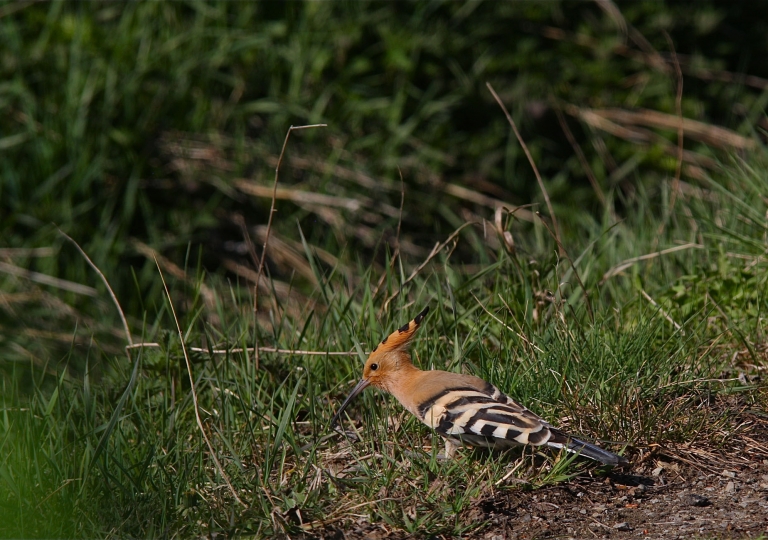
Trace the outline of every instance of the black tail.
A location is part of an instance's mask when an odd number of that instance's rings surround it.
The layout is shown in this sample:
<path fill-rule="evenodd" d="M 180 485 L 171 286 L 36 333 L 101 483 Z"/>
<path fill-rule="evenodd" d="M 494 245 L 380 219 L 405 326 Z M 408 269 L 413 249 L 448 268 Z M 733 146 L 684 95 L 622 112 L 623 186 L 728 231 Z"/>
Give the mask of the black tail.
<path fill-rule="evenodd" d="M 547 441 L 548 445 L 559 448 L 565 448 L 568 452 L 578 454 L 583 456 L 610 466 L 615 466 L 628 463 L 626 459 L 618 455 L 597 446 L 569 436 L 561 431 L 550 427 L 551 438 Z"/>
<path fill-rule="evenodd" d="M 625 458 L 597 446 L 571 437 L 566 444 L 567 451 L 601 462 L 606 465 L 615 466 L 628 463 Z"/>

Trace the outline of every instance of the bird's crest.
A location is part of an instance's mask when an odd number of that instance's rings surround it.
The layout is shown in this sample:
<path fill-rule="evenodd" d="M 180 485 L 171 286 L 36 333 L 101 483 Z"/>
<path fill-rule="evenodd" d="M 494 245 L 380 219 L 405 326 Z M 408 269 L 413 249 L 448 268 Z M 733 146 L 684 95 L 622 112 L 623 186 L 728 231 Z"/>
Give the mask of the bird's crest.
<path fill-rule="evenodd" d="M 399 351 L 406 349 L 425 317 L 429 311 L 429 307 L 427 307 L 412 320 L 396 330 L 388 336 L 372 351 L 371 356 L 383 354 L 388 352 Z"/>

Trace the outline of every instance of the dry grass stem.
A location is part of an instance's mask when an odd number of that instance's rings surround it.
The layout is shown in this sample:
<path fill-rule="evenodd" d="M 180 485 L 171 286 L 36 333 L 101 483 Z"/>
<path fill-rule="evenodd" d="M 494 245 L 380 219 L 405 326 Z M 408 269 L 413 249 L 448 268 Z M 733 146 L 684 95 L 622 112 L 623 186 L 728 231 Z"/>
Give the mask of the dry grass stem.
<path fill-rule="evenodd" d="M 352 212 L 359 212 L 364 207 L 374 207 L 393 218 L 398 210 L 388 205 L 381 205 L 370 199 L 362 198 L 351 198 L 334 196 L 297 189 L 283 188 L 274 189 L 246 179 L 239 179 L 234 182 L 235 186 L 245 194 L 261 198 L 274 198 L 280 200 L 287 200 L 298 203 L 339 208 Z"/>
<path fill-rule="evenodd" d="M 126 349 L 143 348 L 161 348 L 162 346 L 161 344 L 153 342 L 148 342 L 146 343 L 137 343 L 127 346 Z"/>
<path fill-rule="evenodd" d="M 667 139 L 649 130 L 635 126 L 631 128 L 617 124 L 589 110 L 569 105 L 565 109 L 569 115 L 576 117 L 588 125 L 605 132 L 636 144 L 645 146 L 658 145 L 666 154 L 677 157 L 679 156 L 679 147 L 670 143 Z M 690 164 L 682 170 L 688 176 L 695 179 L 705 179 L 704 169 L 715 171 L 722 169 L 720 165 L 716 160 L 702 154 L 693 151 L 682 149 L 683 163 Z M 601 151 L 604 160 L 609 161 L 604 147 Z M 598 146 L 603 148 L 604 143 Z"/>
<path fill-rule="evenodd" d="M 576 155 L 596 195 L 604 207 L 606 204 L 606 199 L 592 168 L 589 164 L 585 155 L 572 133 L 568 125 L 560 108 L 556 106 L 554 109 L 560 125 L 565 135 Z"/>
<path fill-rule="evenodd" d="M 673 43 L 668 33 L 664 32 L 665 37 L 669 45 L 674 63 L 676 79 L 676 90 L 675 109 L 678 120 L 677 135 L 677 146 L 676 167 L 668 209 L 664 218 L 660 221 L 653 247 L 656 248 L 669 219 L 672 215 L 677 201 L 679 191 L 680 179 L 684 157 L 683 152 L 684 135 L 682 109 L 683 83 L 683 78 L 681 69 L 678 61 Z"/>
<path fill-rule="evenodd" d="M 643 289 L 641 289 L 641 293 L 645 299 L 649 301 L 655 308 L 657 308 L 667 321 L 671 323 L 681 334 L 681 335 L 685 335 L 685 332 L 682 328 L 659 304 Z"/>
<path fill-rule="evenodd" d="M 677 246 L 656 252 L 628 259 L 609 269 L 603 276 L 600 282 L 601 285 L 610 278 L 620 273 L 638 262 L 651 259 L 671 253 L 688 249 L 702 249 L 706 246 L 694 243 L 689 243 L 683 245 Z"/>
<path fill-rule="evenodd" d="M 511 232 L 507 230 L 505 225 L 503 222 L 503 213 L 511 214 L 508 208 L 498 207 L 495 212 L 494 217 L 494 227 L 499 237 L 503 240 L 504 246 L 508 253 L 515 253 L 515 245 L 514 238 Z"/>
<path fill-rule="evenodd" d="M 74 245 L 86 261 L 99 276 L 106 287 L 115 306 L 120 316 L 124 329 L 127 341 L 129 346 L 133 344 L 130 329 L 128 325 L 127 320 L 116 296 L 108 281 L 104 275 L 77 242 L 68 235 L 59 229 L 57 229 L 62 236 L 63 236 Z"/>
<path fill-rule="evenodd" d="M 501 207 L 512 208 L 511 213 L 515 213 L 522 221 L 533 222 L 535 219 L 534 213 L 524 208 L 529 205 L 519 206 L 511 205 L 503 201 L 483 194 L 465 187 L 454 184 L 445 184 L 443 188 L 444 192 L 455 197 L 482 205 L 494 210 Z"/>
<path fill-rule="evenodd" d="M 647 109 L 632 111 L 622 109 L 612 108 L 610 109 L 581 109 L 581 111 L 624 126 L 645 126 L 658 129 L 677 130 L 682 126 L 685 136 L 714 147 L 723 149 L 750 150 L 755 148 L 756 142 L 729 129 L 685 118 L 681 120 L 678 116 Z"/>
<path fill-rule="evenodd" d="M 258 350 L 262 352 L 269 352 L 281 354 L 315 356 L 357 356 L 357 351 L 343 352 L 310 351 L 302 350 L 296 350 L 267 347 L 259 347 Z M 200 348 L 195 347 L 190 347 L 189 351 L 214 354 L 230 354 L 246 352 L 255 352 L 256 348 L 213 349 Z M 149 345 L 156 345 L 154 344 L 146 344 Z"/>
<path fill-rule="evenodd" d="M 486 82 L 486 85 L 496 101 L 503 111 L 517 138 L 522 147 L 529 162 L 533 170 L 542 193 L 552 220 L 556 239 L 559 247 L 562 248 L 561 237 L 556 217 L 547 191 L 537 167 L 524 140 L 519 132 L 515 123 L 502 101 L 489 82 Z"/>
<path fill-rule="evenodd" d="M 207 309 L 211 311 L 215 309 L 216 303 L 216 298 L 215 294 L 211 288 L 201 281 L 196 281 L 190 278 L 184 270 L 168 259 L 149 246 L 137 239 L 132 238 L 131 243 L 135 250 L 148 259 L 153 260 L 161 265 L 170 274 L 175 278 L 186 283 L 191 287 L 199 287 L 200 292 Z"/>
<path fill-rule="evenodd" d="M 389 304 L 394 298 L 396 298 L 404 286 L 416 277 L 426 265 L 446 247 L 450 242 L 454 240 L 463 229 L 471 225 L 477 224 L 475 222 L 464 223 L 458 228 L 442 243 L 437 243 L 427 257 L 401 284 L 399 289 L 392 294 L 383 304 L 382 311 L 386 311 Z"/>
<path fill-rule="evenodd" d="M 217 457 L 214 449 L 205 430 L 200 416 L 199 407 L 195 383 L 183 333 L 178 320 L 170 293 L 161 268 L 159 262 L 156 260 L 158 270 L 174 320 L 175 325 L 178 333 L 188 373 L 192 398 L 196 421 L 201 434 L 205 441 L 211 456 L 219 473 L 227 485 L 235 500 L 243 506 L 246 506 L 238 496 L 231 483 L 228 476 L 223 469 Z"/>
<path fill-rule="evenodd" d="M 245 219 L 242 214 L 239 213 L 233 216 L 233 221 L 237 224 L 241 231 L 241 234 L 246 245 L 246 248 L 251 258 L 252 263 L 256 266 L 259 264 L 259 258 L 256 252 L 255 246 L 250 236 Z"/>
<path fill-rule="evenodd" d="M 294 131 L 319 127 L 327 127 L 327 124 L 314 124 L 316 125 L 290 126 L 287 132 L 275 169 L 275 178 L 272 193 L 272 199 L 267 226 L 262 254 L 257 271 L 257 276 L 255 281 L 256 285 L 254 289 L 254 311 L 258 311 L 258 295 L 259 289 L 258 285 L 263 272 L 264 264 L 267 252 L 269 237 L 275 211 L 275 205 L 278 189 L 279 172 L 290 135 Z"/>
<path fill-rule="evenodd" d="M 244 265 L 238 263 L 230 259 L 225 259 L 221 262 L 226 269 L 248 280 L 253 284 L 259 287 L 260 292 L 275 293 L 280 299 L 294 299 L 300 301 L 306 300 L 287 283 L 272 279 L 268 279 L 264 276 L 259 277 L 256 271 Z"/>
<path fill-rule="evenodd" d="M 74 293 L 92 297 L 98 297 L 98 291 L 94 288 L 58 278 L 25 269 L 9 263 L 0 262 L 0 272 L 23 278 L 38 283 Z"/>
<path fill-rule="evenodd" d="M 389 269 L 383 271 L 378 281 L 375 289 L 371 297 L 376 297 L 390 272 L 394 267 L 396 261 L 400 255 L 400 233 L 402 221 L 402 214 L 405 198 L 405 190 L 402 172 L 398 166 L 401 183 L 401 199 L 399 216 L 395 239 L 395 243 L 394 250 L 390 259 Z"/>
<path fill-rule="evenodd" d="M 589 294 L 581 278 L 577 268 L 557 236 L 552 231 L 547 224 L 545 220 L 541 219 L 542 223 L 558 245 L 559 251 L 569 262 L 576 278 L 585 296 L 586 306 L 590 317 L 590 321 L 594 324 L 594 315 Z M 539 213 L 537 211 L 537 216 L 541 217 Z"/>
<path fill-rule="evenodd" d="M 682 108 L 683 86 L 683 76 L 674 45 L 670 36 L 665 31 L 665 36 L 669 44 L 675 69 L 676 79 L 676 93 L 675 106 L 676 114 L 679 120 L 678 131 L 678 159 L 677 161 L 673 187 L 672 200 L 670 203 L 670 214 L 674 209 L 675 203 L 679 187 L 681 173 L 683 160 L 683 149 L 684 137 Z"/>
<path fill-rule="evenodd" d="M 677 54 L 680 65 L 685 74 L 706 81 L 717 81 L 747 86 L 761 90 L 768 90 L 768 79 L 757 76 L 723 70 L 702 68 L 693 56 Z M 642 63 L 658 71 L 669 73 L 673 68 L 673 61 L 662 53 L 650 54 L 631 48 L 624 43 L 613 47 L 614 53 Z M 547 26 L 538 27 L 539 34 L 546 38 L 559 41 L 568 41 L 577 45 L 593 49 L 604 50 L 605 42 L 584 34 L 570 34 L 560 28 Z"/>
<path fill-rule="evenodd" d="M 472 295 L 480 307 L 490 316 L 500 324 L 519 338 L 532 350 L 534 349 L 541 353 L 545 352 L 533 343 L 525 336 L 509 326 L 505 323 L 488 309 L 473 293 Z"/>
<path fill-rule="evenodd" d="M 55 255 L 58 250 L 50 247 L 42 247 L 38 248 L 0 248 L 0 258 L 25 257 L 49 257 Z"/>

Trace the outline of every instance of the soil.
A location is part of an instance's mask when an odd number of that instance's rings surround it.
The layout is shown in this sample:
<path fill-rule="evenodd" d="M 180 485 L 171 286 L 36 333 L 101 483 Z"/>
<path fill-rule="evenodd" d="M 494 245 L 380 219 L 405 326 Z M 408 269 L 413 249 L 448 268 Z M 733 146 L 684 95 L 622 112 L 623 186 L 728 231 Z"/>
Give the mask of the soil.
<path fill-rule="evenodd" d="M 681 538 L 768 538 L 768 416 L 763 412 L 744 408 L 738 416 L 734 433 L 726 433 L 716 449 L 711 442 L 660 447 L 643 456 L 637 455 L 626 469 L 603 473 L 596 471 L 565 483 L 529 490 L 517 489 L 498 490 L 477 502 L 459 516 L 464 525 L 481 524 L 463 538 L 490 540 L 563 538 L 585 539 L 600 538 L 676 539 Z M 358 523 L 356 527 L 344 529 L 333 527 L 315 532 L 314 537 L 339 538 L 409 538 L 404 533 L 368 523 Z"/>
<path fill-rule="evenodd" d="M 605 480 L 581 479 L 531 492 L 509 492 L 504 496 L 485 501 L 476 509 L 474 518 L 489 520 L 491 525 L 477 537 L 491 540 L 547 538 L 754 538 L 768 533 L 768 462 L 756 463 L 754 467 L 742 467 L 737 470 L 705 471 L 692 465 L 681 466 L 677 463 L 656 461 L 656 468 L 647 475 L 631 475 L 611 474 Z"/>

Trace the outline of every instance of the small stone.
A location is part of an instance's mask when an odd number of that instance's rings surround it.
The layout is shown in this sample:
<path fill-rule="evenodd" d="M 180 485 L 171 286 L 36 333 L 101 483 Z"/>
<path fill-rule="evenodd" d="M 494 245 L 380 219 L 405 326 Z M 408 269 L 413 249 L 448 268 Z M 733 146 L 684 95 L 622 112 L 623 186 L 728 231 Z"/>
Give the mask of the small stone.
<path fill-rule="evenodd" d="M 639 484 L 636 488 L 636 492 L 641 493 L 645 492 L 648 489 L 646 485 L 644 484 Z"/>
<path fill-rule="evenodd" d="M 621 522 L 614 525 L 613 524 L 613 529 L 620 531 L 630 531 L 632 530 L 630 526 L 627 522 Z"/>
<path fill-rule="evenodd" d="M 699 507 L 703 507 L 707 506 L 711 504 L 710 500 L 706 497 L 698 494 L 689 493 L 681 496 L 681 499 L 684 504 L 691 506 Z"/>
<path fill-rule="evenodd" d="M 662 468 L 664 467 L 656 467 L 652 472 L 652 476 L 659 476 L 664 469 Z"/>
<path fill-rule="evenodd" d="M 725 492 L 727 493 L 731 493 L 735 492 L 735 485 L 733 481 L 729 481 L 726 486 L 725 488 Z"/>
<path fill-rule="evenodd" d="M 578 512 L 583 515 L 587 514 L 587 510 L 586 509 L 582 509 Z"/>
<path fill-rule="evenodd" d="M 727 470 L 723 470 L 721 473 L 722 476 L 729 478 L 734 478 L 736 477 L 736 473 L 732 471 Z"/>

